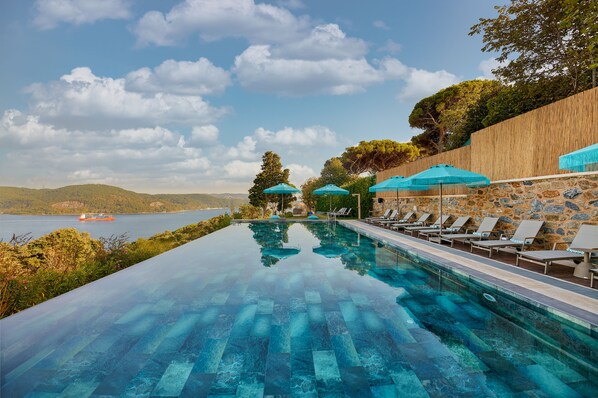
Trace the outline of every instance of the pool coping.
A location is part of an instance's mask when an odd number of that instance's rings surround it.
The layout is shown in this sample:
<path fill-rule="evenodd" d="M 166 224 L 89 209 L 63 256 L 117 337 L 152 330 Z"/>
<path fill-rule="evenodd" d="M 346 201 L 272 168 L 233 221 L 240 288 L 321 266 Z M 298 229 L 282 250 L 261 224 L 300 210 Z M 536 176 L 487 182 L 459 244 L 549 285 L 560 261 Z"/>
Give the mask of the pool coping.
<path fill-rule="evenodd" d="M 391 246 L 405 251 L 409 254 L 428 260 L 467 278 L 472 278 L 501 292 L 508 294 L 584 328 L 593 335 L 598 335 L 598 289 L 593 289 L 555 278 L 548 275 L 541 274 L 475 254 L 452 248 L 370 225 L 362 221 L 352 220 L 342 220 L 339 224 L 352 230 Z"/>

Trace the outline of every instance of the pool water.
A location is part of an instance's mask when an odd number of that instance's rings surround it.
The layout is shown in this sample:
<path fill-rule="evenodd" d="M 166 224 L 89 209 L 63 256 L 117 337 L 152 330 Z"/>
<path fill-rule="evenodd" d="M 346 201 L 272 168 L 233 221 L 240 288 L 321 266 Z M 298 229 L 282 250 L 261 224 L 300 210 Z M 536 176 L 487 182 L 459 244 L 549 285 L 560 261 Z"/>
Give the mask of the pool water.
<path fill-rule="evenodd" d="M 234 225 L 0 321 L 1 397 L 35 396 L 222 396 L 257 397 L 261 396 L 444 397 L 584 397 L 598 397 L 598 340 L 583 330 L 535 312 L 505 296 L 465 282 L 412 259 L 384 245 L 345 228 L 324 223 L 255 223 Z"/>

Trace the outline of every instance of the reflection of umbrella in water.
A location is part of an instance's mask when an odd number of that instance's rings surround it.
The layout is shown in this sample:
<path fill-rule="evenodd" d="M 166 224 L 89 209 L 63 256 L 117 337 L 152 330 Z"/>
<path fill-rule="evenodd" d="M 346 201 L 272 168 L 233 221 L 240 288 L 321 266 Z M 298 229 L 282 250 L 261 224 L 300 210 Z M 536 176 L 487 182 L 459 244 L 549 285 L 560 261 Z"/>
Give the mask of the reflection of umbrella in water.
<path fill-rule="evenodd" d="M 311 250 L 315 253 L 323 256 L 327 258 L 335 258 L 347 253 L 348 253 L 347 248 L 342 245 L 333 243 L 326 244 L 322 244 L 321 246 L 315 247 Z"/>
<path fill-rule="evenodd" d="M 301 248 L 291 247 L 265 247 L 260 250 L 262 255 L 265 256 L 272 257 L 279 260 L 288 258 L 299 253 Z"/>

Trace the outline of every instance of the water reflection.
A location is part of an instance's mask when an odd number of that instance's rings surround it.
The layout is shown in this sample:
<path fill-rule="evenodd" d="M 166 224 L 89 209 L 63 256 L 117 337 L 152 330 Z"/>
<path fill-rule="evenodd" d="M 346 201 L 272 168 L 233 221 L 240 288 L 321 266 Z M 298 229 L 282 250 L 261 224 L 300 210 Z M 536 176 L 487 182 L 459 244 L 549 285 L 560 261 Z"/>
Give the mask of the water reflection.
<path fill-rule="evenodd" d="M 292 256 L 296 255 L 300 252 L 300 248 L 296 246 L 292 246 L 288 245 L 288 231 L 290 224 L 286 223 L 265 223 L 250 223 L 248 226 L 253 233 L 254 240 L 260 245 L 261 259 L 261 263 L 266 267 L 270 267 L 282 260 Z"/>

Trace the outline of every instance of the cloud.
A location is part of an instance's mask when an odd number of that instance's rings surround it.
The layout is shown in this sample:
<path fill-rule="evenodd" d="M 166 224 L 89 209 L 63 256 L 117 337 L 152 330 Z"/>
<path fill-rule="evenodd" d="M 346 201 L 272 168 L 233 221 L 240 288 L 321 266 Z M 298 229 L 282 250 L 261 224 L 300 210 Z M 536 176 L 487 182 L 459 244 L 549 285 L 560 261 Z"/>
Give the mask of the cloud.
<path fill-rule="evenodd" d="M 237 179 L 241 179 L 254 178 L 259 172 L 261 168 L 261 162 L 250 162 L 238 160 L 234 160 L 223 166 L 227 176 L 233 178 Z"/>
<path fill-rule="evenodd" d="M 307 179 L 316 175 L 315 171 L 311 167 L 304 165 L 296 164 L 292 163 L 294 164 L 289 164 L 284 168 L 288 168 L 290 171 L 290 177 L 289 179 L 291 183 L 297 187 L 300 187 Z"/>
<path fill-rule="evenodd" d="M 305 146 L 303 147 L 319 145 L 333 146 L 337 144 L 336 133 L 328 128 L 323 126 L 312 126 L 301 129 L 297 129 L 286 127 L 283 129 L 275 132 L 259 127 L 255 132 L 255 137 L 260 141 L 270 144 L 275 144 L 291 146 Z"/>
<path fill-rule="evenodd" d="M 194 126 L 191 133 L 190 144 L 203 145 L 212 145 L 218 143 L 219 130 L 216 126 L 212 125 L 207 125 L 203 126 Z"/>
<path fill-rule="evenodd" d="M 255 152 L 256 148 L 257 142 L 253 137 L 249 136 L 245 136 L 236 146 L 229 148 L 227 155 L 231 158 L 235 159 L 239 158 L 243 159 L 250 160 L 256 159 L 259 155 Z"/>
<path fill-rule="evenodd" d="M 80 67 L 72 70 L 70 74 L 62 76 L 59 81 L 55 81 L 45 84 L 37 83 L 28 87 L 27 91 L 31 94 L 30 105 L 31 112 L 40 116 L 41 120 L 61 127 L 78 128 L 134 127 L 177 124 L 196 125 L 210 124 L 226 113 L 226 109 L 213 108 L 199 96 L 181 95 L 160 92 L 146 95 L 141 93 L 128 91 L 124 79 L 115 79 L 108 77 L 97 77 L 88 67 Z"/>
<path fill-rule="evenodd" d="M 131 17 L 129 0 L 37 0 L 34 6 L 35 14 L 33 21 L 38 28 L 44 30 L 52 29 L 62 22 L 78 25 L 95 22 L 104 19 L 126 19 Z"/>
<path fill-rule="evenodd" d="M 456 76 L 444 70 L 433 72 L 414 68 L 410 68 L 404 79 L 406 84 L 400 91 L 398 97 L 399 101 L 416 101 L 435 93 L 439 90 L 458 83 L 461 80 Z"/>
<path fill-rule="evenodd" d="M 491 58 L 484 60 L 480 61 L 478 68 L 482 73 L 481 79 L 488 79 L 492 80 L 496 79 L 496 78 L 492 71 L 500 66 L 504 66 L 506 64 L 498 62 L 495 58 L 491 57 Z"/>
<path fill-rule="evenodd" d="M 387 68 L 393 64 L 385 60 L 381 62 L 378 69 L 370 65 L 365 58 L 353 59 L 332 59 L 312 60 L 277 58 L 272 53 L 269 45 L 255 45 L 248 48 L 243 53 L 236 57 L 233 69 L 241 85 L 245 88 L 253 91 L 274 93 L 282 95 L 295 96 L 321 94 L 343 95 L 364 91 L 367 86 L 389 79 L 396 78 L 394 68 Z"/>
<path fill-rule="evenodd" d="M 380 20 L 377 20 L 373 22 L 373 26 L 379 29 L 386 30 L 390 30 L 390 29 L 386 24 L 385 22 Z"/>
<path fill-rule="evenodd" d="M 390 39 L 386 41 L 384 45 L 378 48 L 379 53 L 380 52 L 384 52 L 392 54 L 395 54 L 401 51 L 401 45 Z"/>
<path fill-rule="evenodd" d="M 166 92 L 174 94 L 189 95 L 203 95 L 220 94 L 224 92 L 226 88 L 231 85 L 231 81 L 229 73 L 223 69 L 215 66 L 207 59 L 202 57 L 196 62 L 168 60 L 165 61 L 157 67 L 152 69 L 145 67 L 129 73 L 125 79 L 125 88 L 132 92 L 151 93 Z"/>
<path fill-rule="evenodd" d="M 293 9 L 298 9 L 305 8 L 305 4 L 300 0 L 277 0 L 276 3 L 280 6 L 284 8 Z"/>
<path fill-rule="evenodd" d="M 348 38 L 336 23 L 316 26 L 308 36 L 300 40 L 284 44 L 279 47 L 274 47 L 272 51 L 273 56 L 280 58 L 310 60 L 358 58 L 363 57 L 367 52 L 367 45 L 363 40 L 354 38 Z"/>
<path fill-rule="evenodd" d="M 193 34 L 198 34 L 203 40 L 210 41 L 228 37 L 242 37 L 253 43 L 258 42 L 264 43 L 285 42 L 297 35 L 308 27 L 309 23 L 307 18 L 297 18 L 287 9 L 263 3 L 257 4 L 252 0 L 186 0 L 176 5 L 168 12 L 151 11 L 145 14 L 138 22 L 134 29 L 139 45 L 145 45 L 152 44 L 160 46 L 173 46 Z"/>

